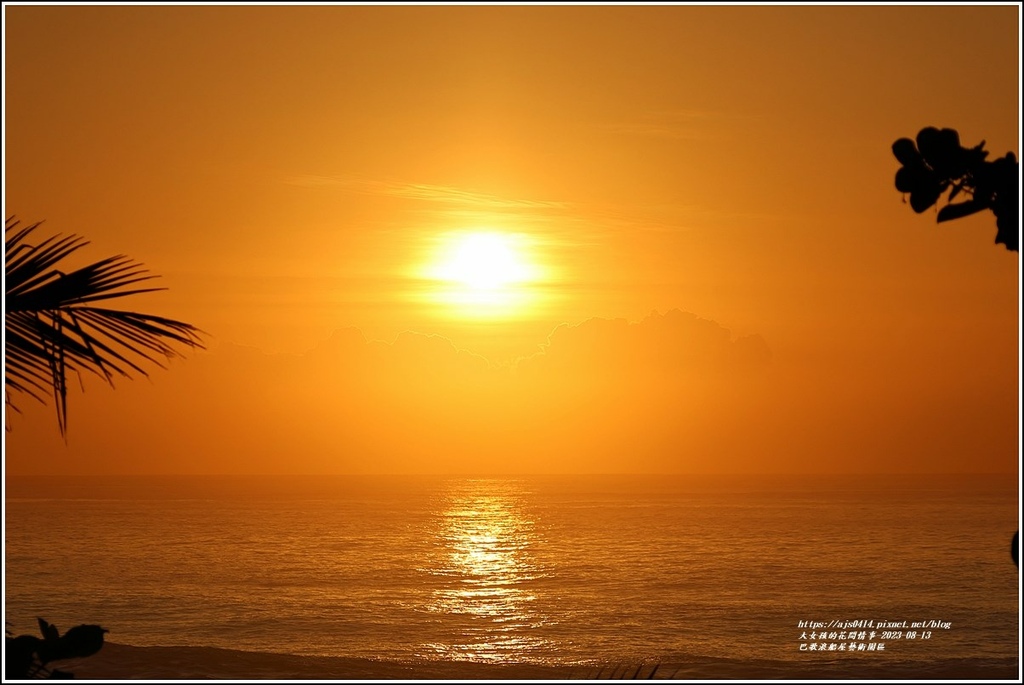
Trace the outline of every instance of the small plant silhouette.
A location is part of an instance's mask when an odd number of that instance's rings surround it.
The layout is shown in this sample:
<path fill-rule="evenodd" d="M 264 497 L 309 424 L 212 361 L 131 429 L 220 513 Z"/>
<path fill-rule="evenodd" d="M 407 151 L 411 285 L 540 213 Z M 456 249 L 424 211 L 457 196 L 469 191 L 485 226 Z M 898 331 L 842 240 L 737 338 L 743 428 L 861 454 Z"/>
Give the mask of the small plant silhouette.
<path fill-rule="evenodd" d="M 5 638 L 5 664 L 4 675 L 5 679 L 65 679 L 74 677 L 72 673 L 48 668 L 48 664 L 55 661 L 92 656 L 102 648 L 107 630 L 97 625 L 81 625 L 73 627 L 61 636 L 56 626 L 38 617 L 38 622 L 43 638 L 27 635 L 13 637 L 8 634 Z"/>
<path fill-rule="evenodd" d="M 909 195 L 911 208 L 918 213 L 922 213 L 937 203 L 943 194 L 949 191 L 947 202 L 937 213 L 937 223 L 958 219 L 990 209 L 996 217 L 997 233 L 994 243 L 1005 245 L 1007 250 L 1018 251 L 1019 239 L 1019 163 L 1012 151 L 993 161 L 987 161 L 988 152 L 984 150 L 985 140 L 971 148 L 961 147 L 959 133 L 955 129 L 926 127 L 917 134 L 916 140 L 901 138 L 893 143 L 892 151 L 902 166 L 895 174 L 896 190 Z M 967 199 L 953 203 L 961 194 Z"/>

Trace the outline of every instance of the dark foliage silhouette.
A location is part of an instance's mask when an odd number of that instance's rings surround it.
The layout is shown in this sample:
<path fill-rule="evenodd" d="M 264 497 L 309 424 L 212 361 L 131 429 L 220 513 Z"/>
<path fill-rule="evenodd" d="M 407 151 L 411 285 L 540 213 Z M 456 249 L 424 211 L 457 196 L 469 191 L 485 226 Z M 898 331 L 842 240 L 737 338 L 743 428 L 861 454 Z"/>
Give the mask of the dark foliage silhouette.
<path fill-rule="evenodd" d="M 90 656 L 98 652 L 102 647 L 107 630 L 97 625 L 81 625 L 72 627 L 62 637 L 56 627 L 41 618 L 37 618 L 42 638 L 29 635 L 5 636 L 5 679 L 59 679 L 74 678 L 72 673 L 47 667 L 50 662 Z"/>
<path fill-rule="evenodd" d="M 97 303 L 163 288 L 140 288 L 136 285 L 153 278 L 141 265 L 122 255 L 107 258 L 66 273 L 58 267 L 65 259 L 89 243 L 76 235 L 59 235 L 29 243 L 40 223 L 21 228 L 13 217 L 6 219 L 5 382 L 9 407 L 16 409 L 11 401 L 11 391 L 23 393 L 45 403 L 44 394 L 53 393 L 59 429 L 65 436 L 67 424 L 67 372 L 92 371 L 112 384 L 114 375 L 130 377 L 132 372 L 147 375 L 140 363 L 166 360 L 178 355 L 174 344 L 201 349 L 200 331 L 189 324 L 162 317 L 101 307 Z"/>
<path fill-rule="evenodd" d="M 896 173 L 895 182 L 898 191 L 909 194 L 910 204 L 915 212 L 922 213 L 937 203 L 943 194 L 949 191 L 947 202 L 937 213 L 938 223 L 961 218 L 990 209 L 996 217 L 997 233 L 995 242 L 1013 251 L 1018 251 L 1019 237 L 1019 163 L 1012 151 L 993 161 L 987 161 L 988 152 L 984 150 L 985 140 L 971 148 L 962 148 L 957 130 L 928 127 L 920 131 L 915 140 L 901 138 L 892 145 L 892 151 L 902 166 Z M 954 199 L 962 196 L 962 201 L 953 204 Z"/>

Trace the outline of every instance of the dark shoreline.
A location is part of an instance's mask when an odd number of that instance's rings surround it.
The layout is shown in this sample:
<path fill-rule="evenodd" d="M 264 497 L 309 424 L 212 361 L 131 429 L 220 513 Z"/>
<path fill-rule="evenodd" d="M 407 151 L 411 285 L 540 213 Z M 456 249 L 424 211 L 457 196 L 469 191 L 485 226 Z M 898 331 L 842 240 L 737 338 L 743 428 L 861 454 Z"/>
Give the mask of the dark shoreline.
<path fill-rule="evenodd" d="M 238 680 L 529 680 L 630 679 L 641 664 L 610 664 L 604 667 L 583 665 L 492 664 L 463 661 L 424 661 L 414 664 L 344 657 L 291 655 L 241 651 L 209 647 L 140 647 L 107 643 L 100 653 L 88 658 L 52 664 L 57 668 L 72 672 L 78 680 L 182 680 L 193 679 Z M 681 663 L 660 663 L 653 679 L 704 680 L 852 680 L 1019 680 L 1019 659 L 939 659 L 911 662 L 888 656 L 882 658 L 858 657 L 825 661 L 814 659 L 787 661 L 744 661 L 735 659 L 704 657 Z M 647 679 L 656 664 L 648 663 L 641 668 L 638 679 Z"/>
<path fill-rule="evenodd" d="M 194 646 L 168 647 L 159 646 L 141 647 L 107 643 L 99 653 L 86 659 L 63 662 L 54 666 L 74 673 L 77 680 L 140 679 L 144 680 L 187 679 L 259 680 L 358 680 L 373 679 L 390 680 L 413 679 L 444 680 L 453 679 L 476 680 L 539 680 L 585 678 L 589 669 L 585 667 L 520 664 L 515 665 L 444 661 L 424 661 L 415 665 L 394 662 L 345 657 L 279 654 Z"/>

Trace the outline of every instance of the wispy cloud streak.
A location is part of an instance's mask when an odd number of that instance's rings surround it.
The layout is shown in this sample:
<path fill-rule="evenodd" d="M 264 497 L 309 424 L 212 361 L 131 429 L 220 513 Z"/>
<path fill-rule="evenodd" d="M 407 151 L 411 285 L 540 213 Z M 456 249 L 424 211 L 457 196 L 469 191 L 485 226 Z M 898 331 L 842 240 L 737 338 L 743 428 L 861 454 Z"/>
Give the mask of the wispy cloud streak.
<path fill-rule="evenodd" d="M 417 201 L 434 202 L 465 207 L 501 210 L 567 210 L 570 203 L 502 197 L 468 190 L 451 186 L 424 184 L 390 182 L 342 176 L 324 176 L 306 175 L 291 179 L 291 184 L 312 187 L 334 186 L 356 193 L 383 195 Z"/>

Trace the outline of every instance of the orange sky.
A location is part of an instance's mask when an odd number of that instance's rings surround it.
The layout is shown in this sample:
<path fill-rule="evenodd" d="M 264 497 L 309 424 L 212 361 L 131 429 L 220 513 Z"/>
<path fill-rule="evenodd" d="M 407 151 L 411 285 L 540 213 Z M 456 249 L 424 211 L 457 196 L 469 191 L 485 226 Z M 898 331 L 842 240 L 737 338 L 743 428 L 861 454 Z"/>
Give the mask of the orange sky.
<path fill-rule="evenodd" d="M 5 214 L 90 239 L 89 258 L 124 253 L 147 265 L 170 290 L 135 299 L 134 308 L 185 320 L 209 332 L 209 350 L 111 390 L 87 378 L 87 393 L 71 392 L 68 445 L 60 439 L 52 409 L 22 397 L 7 418 L 6 473 L 563 472 L 1017 472 L 1019 453 L 1019 257 L 997 245 L 991 213 L 937 226 L 933 210 L 916 216 L 894 188 L 891 142 L 929 125 L 957 128 L 966 146 L 985 140 L 993 158 L 1019 149 L 1019 7 L 640 7 L 230 6 L 64 7 L 6 5 L 5 20 Z M 541 278 L 529 284 L 529 303 L 508 315 L 484 316 L 436 304 L 423 273 L 439 240 L 453 231 L 485 230 L 518 237 Z"/>

